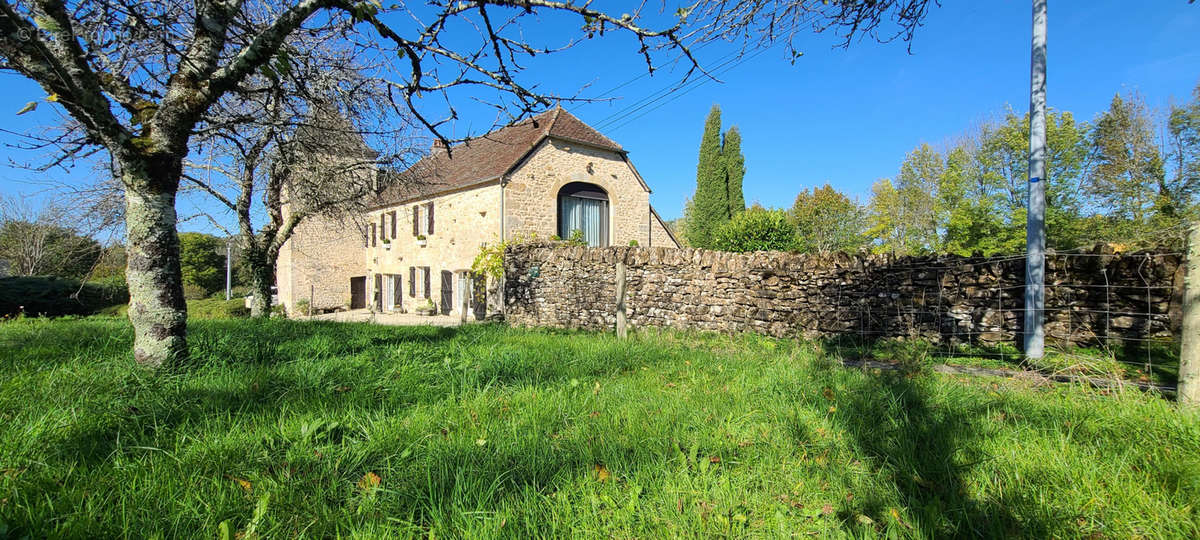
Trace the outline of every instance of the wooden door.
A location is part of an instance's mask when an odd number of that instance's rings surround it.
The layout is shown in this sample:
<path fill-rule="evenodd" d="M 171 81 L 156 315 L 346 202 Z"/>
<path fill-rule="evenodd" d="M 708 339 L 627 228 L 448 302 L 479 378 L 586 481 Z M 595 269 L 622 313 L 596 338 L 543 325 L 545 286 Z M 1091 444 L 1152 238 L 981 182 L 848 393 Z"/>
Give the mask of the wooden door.
<path fill-rule="evenodd" d="M 350 309 L 362 309 L 366 307 L 366 276 L 350 277 L 351 298 Z"/>

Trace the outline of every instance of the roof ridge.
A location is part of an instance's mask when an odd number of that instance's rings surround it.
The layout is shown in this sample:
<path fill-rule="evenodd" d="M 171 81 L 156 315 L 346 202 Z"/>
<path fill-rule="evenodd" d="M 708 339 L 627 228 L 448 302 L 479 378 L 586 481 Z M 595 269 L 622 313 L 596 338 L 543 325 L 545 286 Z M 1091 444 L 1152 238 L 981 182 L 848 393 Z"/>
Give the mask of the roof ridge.
<path fill-rule="evenodd" d="M 559 114 L 562 109 L 560 105 L 559 105 L 547 112 L 552 112 L 551 120 L 547 124 L 543 132 L 543 136 L 549 136 L 553 127 L 557 123 L 559 116 Z"/>

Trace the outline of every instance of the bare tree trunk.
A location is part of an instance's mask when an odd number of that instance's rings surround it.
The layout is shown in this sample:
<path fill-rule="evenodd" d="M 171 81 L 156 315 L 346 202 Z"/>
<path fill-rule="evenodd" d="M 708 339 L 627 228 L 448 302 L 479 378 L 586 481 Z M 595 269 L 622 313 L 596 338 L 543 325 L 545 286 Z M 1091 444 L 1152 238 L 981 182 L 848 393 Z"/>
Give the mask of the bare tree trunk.
<path fill-rule="evenodd" d="M 175 210 L 176 182 L 165 182 L 151 178 L 146 167 L 124 167 L 126 178 L 127 283 L 130 295 L 129 319 L 135 331 L 134 350 L 136 362 L 149 367 L 157 367 L 169 361 L 187 358 L 186 328 L 187 312 L 183 293 Z"/>
<path fill-rule="evenodd" d="M 246 259 L 251 269 L 251 285 L 253 292 L 253 297 L 251 307 L 251 317 L 258 318 L 270 317 L 272 295 L 271 290 L 274 281 L 275 269 L 275 260 L 258 250 L 251 250 Z"/>

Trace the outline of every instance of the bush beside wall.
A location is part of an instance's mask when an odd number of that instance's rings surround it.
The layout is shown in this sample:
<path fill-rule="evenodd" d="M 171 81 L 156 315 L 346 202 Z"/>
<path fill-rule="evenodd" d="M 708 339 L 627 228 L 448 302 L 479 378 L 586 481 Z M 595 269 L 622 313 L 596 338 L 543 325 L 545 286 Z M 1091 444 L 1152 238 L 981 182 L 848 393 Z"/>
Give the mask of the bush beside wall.
<path fill-rule="evenodd" d="M 128 289 L 123 281 L 115 279 L 80 284 L 79 280 L 49 276 L 39 277 L 0 277 L 0 316 L 14 316 L 21 313 L 32 316 L 90 315 L 111 307 L 127 303 L 129 299 Z"/>

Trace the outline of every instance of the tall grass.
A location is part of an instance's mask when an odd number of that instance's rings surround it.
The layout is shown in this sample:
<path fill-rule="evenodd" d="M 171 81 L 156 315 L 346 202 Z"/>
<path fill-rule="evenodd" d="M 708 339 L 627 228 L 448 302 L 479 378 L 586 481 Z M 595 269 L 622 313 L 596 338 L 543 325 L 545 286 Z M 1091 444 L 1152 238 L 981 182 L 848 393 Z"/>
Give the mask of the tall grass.
<path fill-rule="evenodd" d="M 0 536 L 109 537 L 215 537 L 224 531 L 249 537 L 701 537 L 860 536 L 1197 537 L 1200 532 L 1200 422 L 1155 395 L 1132 392 L 1106 395 L 1077 385 L 1033 387 L 1019 381 L 863 372 L 835 366 L 834 358 L 807 344 L 758 337 L 655 333 L 620 342 L 605 335 L 486 326 L 413 328 L 271 320 L 199 321 L 190 324 L 193 360 L 153 375 L 129 360 L 130 330 L 122 320 L 89 319 L 54 321 L 26 320 L 0 324 Z"/>

